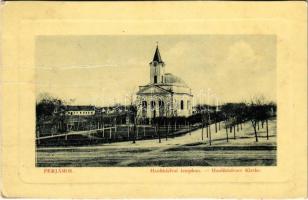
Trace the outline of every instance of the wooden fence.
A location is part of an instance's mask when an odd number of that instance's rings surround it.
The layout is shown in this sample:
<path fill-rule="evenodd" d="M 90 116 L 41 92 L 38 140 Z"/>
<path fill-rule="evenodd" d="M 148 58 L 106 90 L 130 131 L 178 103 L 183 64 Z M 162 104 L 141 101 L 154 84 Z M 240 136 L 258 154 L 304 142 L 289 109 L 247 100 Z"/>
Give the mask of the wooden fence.
<path fill-rule="evenodd" d="M 106 127 L 100 127 L 92 130 L 74 131 L 49 135 L 45 135 L 41 136 L 38 133 L 36 140 L 38 145 L 59 145 L 67 143 L 69 144 L 73 142 L 74 143 L 82 144 L 82 141 L 88 141 L 84 143 L 86 144 L 89 142 L 94 141 L 98 143 L 103 143 L 125 141 L 133 141 L 145 139 L 150 139 L 159 138 L 157 139 L 172 137 L 194 130 L 200 126 L 196 125 L 168 125 L 162 126 L 140 125 L 135 125 L 131 124 L 129 125 L 117 125 Z"/>

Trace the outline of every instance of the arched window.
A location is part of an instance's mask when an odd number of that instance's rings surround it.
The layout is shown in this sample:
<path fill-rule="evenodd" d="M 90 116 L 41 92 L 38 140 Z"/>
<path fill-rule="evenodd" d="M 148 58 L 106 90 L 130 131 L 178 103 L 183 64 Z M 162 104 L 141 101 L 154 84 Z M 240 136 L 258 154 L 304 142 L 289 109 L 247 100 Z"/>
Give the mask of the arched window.
<path fill-rule="evenodd" d="M 164 116 L 165 107 L 164 102 L 165 101 L 159 100 L 159 116 Z"/>
<path fill-rule="evenodd" d="M 142 116 L 145 117 L 146 117 L 147 113 L 147 101 L 142 101 Z"/>
<path fill-rule="evenodd" d="M 156 116 L 156 110 L 155 105 L 155 101 L 151 101 L 150 105 L 151 103 L 151 115 L 154 119 Z"/>
<path fill-rule="evenodd" d="M 147 109 L 147 102 L 146 101 L 142 101 L 142 109 L 145 110 Z"/>
<path fill-rule="evenodd" d="M 185 101 L 181 100 L 181 110 L 185 109 L 184 108 L 184 102 Z"/>
<path fill-rule="evenodd" d="M 155 101 L 151 101 L 151 109 L 154 110 L 155 108 Z"/>
<path fill-rule="evenodd" d="M 154 79 L 154 83 L 157 83 L 157 76 L 155 74 Z"/>

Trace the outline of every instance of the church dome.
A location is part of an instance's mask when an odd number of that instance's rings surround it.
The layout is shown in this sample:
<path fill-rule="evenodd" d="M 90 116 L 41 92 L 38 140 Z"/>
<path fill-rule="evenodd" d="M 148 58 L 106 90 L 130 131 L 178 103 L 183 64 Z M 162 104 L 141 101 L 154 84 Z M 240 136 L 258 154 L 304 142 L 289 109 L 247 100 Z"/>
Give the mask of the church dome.
<path fill-rule="evenodd" d="M 177 85 L 186 86 L 187 88 L 187 84 L 180 78 L 170 73 L 165 73 L 165 83 L 168 84 Z"/>

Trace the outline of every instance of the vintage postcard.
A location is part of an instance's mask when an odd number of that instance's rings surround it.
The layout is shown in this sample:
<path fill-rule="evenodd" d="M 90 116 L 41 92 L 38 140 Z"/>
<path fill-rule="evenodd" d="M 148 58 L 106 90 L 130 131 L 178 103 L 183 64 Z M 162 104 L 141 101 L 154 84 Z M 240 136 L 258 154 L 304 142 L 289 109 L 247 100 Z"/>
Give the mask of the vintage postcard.
<path fill-rule="evenodd" d="M 2 5 L 2 13 L 1 114 L 3 195 L 7 197 L 90 197 L 147 198 L 172 197 L 176 198 L 213 197 L 221 198 L 236 197 L 307 197 L 307 45 L 307 25 L 306 4 L 302 2 L 76 2 L 9 2 Z"/>

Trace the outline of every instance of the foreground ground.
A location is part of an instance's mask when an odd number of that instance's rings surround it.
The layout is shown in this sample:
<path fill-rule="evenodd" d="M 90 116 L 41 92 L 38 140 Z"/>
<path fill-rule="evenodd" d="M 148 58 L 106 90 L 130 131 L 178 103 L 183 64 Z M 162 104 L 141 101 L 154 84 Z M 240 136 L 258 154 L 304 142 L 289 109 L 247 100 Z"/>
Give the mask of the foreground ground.
<path fill-rule="evenodd" d="M 237 131 L 235 139 L 233 133 L 228 133 L 229 137 L 229 142 L 226 141 L 226 130 L 222 129 L 215 132 L 215 127 L 211 124 L 212 145 L 209 144 L 209 138 L 207 138 L 206 129 L 204 129 L 202 141 L 202 130 L 200 129 L 194 131 L 178 137 L 165 139 L 163 137 L 160 144 L 158 139 L 137 141 L 133 144 L 132 142 L 121 142 L 94 146 L 78 147 L 44 147 L 37 149 L 37 166 L 44 167 L 74 167 L 85 166 L 89 167 L 136 166 L 263 166 L 276 165 L 276 120 L 269 120 L 269 141 L 266 137 L 266 128 L 260 128 L 258 132 L 259 136 L 259 142 L 255 142 L 255 138 L 251 124 L 248 122 L 244 124 L 242 130 Z"/>

